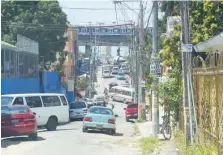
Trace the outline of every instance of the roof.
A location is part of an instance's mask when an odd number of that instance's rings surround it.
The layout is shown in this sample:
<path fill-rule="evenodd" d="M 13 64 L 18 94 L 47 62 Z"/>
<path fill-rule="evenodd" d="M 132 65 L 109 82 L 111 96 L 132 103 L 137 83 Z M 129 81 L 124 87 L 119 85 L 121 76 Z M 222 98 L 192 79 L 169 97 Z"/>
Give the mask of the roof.
<path fill-rule="evenodd" d="M 31 93 L 27 94 L 11 94 L 1 95 L 1 97 L 13 97 L 26 96 L 35 96 L 33 95 L 38 96 L 44 96 L 57 95 L 63 95 L 65 94 L 55 93 Z"/>
<path fill-rule="evenodd" d="M 218 50 L 219 51 L 223 51 L 223 43 L 222 45 L 223 39 L 223 32 L 218 35 L 213 37 L 203 42 L 201 42 L 195 45 L 194 48 L 196 52 L 209 52 Z"/>
<path fill-rule="evenodd" d="M 6 48 L 14 50 L 17 50 L 17 47 L 13 45 L 3 41 L 1 41 L 1 49 Z"/>
<path fill-rule="evenodd" d="M 134 91 L 134 88 L 129 88 L 121 86 L 115 86 L 111 88 L 116 88 L 129 91 L 130 89 L 130 91 Z"/>

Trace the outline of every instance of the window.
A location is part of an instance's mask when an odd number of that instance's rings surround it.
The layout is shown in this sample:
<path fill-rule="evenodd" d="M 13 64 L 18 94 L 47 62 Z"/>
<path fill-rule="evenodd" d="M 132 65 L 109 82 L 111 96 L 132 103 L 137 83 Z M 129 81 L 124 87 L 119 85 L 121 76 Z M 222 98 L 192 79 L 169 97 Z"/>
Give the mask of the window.
<path fill-rule="evenodd" d="M 67 105 L 67 102 L 64 96 L 60 96 L 61 102 L 62 100 L 63 105 Z"/>
<path fill-rule="evenodd" d="M 59 96 L 42 96 L 42 100 L 45 107 L 57 106 L 61 106 L 61 103 L 58 97 Z"/>
<path fill-rule="evenodd" d="M 25 97 L 27 104 L 30 108 L 33 108 L 42 107 L 42 103 L 40 97 L 38 96 L 31 96 L 29 97 Z"/>
<path fill-rule="evenodd" d="M 94 114 L 108 115 L 113 115 L 113 114 L 112 110 L 111 110 L 107 108 L 92 107 L 91 107 L 88 111 L 89 113 Z"/>
<path fill-rule="evenodd" d="M 71 109 L 79 109 L 86 108 L 86 106 L 85 102 L 72 102 L 70 108 Z"/>
<path fill-rule="evenodd" d="M 16 114 L 29 113 L 30 111 L 27 107 L 23 106 L 14 106 L 10 107 L 10 114 Z"/>
<path fill-rule="evenodd" d="M 14 100 L 13 105 L 24 105 L 23 98 L 22 97 L 18 97 Z"/>
<path fill-rule="evenodd" d="M 137 108 L 139 106 L 136 104 L 130 104 L 129 103 L 128 108 Z"/>
<path fill-rule="evenodd" d="M 10 114 L 10 110 L 8 106 L 1 106 L 1 116 Z"/>
<path fill-rule="evenodd" d="M 1 97 L 1 105 L 11 105 L 12 103 L 13 97 Z"/>

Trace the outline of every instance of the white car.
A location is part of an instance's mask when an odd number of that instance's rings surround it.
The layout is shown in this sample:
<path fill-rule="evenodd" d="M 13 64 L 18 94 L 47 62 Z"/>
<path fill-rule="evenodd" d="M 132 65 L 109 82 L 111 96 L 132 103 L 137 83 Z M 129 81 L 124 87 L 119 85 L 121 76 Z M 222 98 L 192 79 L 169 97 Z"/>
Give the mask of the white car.
<path fill-rule="evenodd" d="M 112 74 L 118 74 L 119 68 L 118 67 L 114 67 L 112 70 Z"/>
<path fill-rule="evenodd" d="M 75 101 L 70 104 L 69 114 L 70 120 L 75 119 L 83 119 L 87 112 L 87 104 L 83 101 Z"/>
<path fill-rule="evenodd" d="M 108 70 L 104 70 L 102 76 L 104 77 L 102 78 L 107 78 L 112 77 L 112 75 L 110 71 Z"/>

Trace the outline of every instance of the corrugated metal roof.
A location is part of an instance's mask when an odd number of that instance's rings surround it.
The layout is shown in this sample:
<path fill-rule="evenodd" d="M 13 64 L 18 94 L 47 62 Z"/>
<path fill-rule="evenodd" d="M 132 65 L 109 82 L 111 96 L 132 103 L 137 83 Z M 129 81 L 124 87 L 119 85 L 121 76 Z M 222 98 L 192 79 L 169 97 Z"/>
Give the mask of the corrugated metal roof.
<path fill-rule="evenodd" d="M 12 50 L 17 50 L 17 47 L 13 45 L 3 41 L 1 41 L 1 49 L 3 48 L 14 49 Z"/>

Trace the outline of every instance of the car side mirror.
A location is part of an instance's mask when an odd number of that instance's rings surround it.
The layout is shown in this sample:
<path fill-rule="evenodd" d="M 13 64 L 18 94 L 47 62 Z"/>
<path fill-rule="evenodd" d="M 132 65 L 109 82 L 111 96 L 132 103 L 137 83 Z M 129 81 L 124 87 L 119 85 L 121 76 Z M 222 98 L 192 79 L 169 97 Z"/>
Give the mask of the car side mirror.
<path fill-rule="evenodd" d="M 123 109 L 126 110 L 126 108 Z"/>

